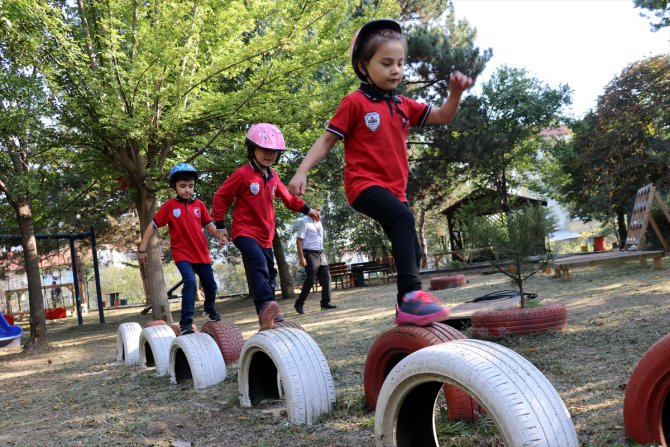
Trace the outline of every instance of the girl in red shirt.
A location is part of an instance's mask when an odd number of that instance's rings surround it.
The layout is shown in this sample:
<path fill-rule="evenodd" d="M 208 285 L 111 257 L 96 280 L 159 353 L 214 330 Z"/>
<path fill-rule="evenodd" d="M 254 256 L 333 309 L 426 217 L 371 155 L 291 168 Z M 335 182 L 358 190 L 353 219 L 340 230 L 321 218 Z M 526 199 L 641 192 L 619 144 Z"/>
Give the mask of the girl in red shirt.
<path fill-rule="evenodd" d="M 224 221 L 227 210 L 234 201 L 235 205 L 232 217 L 231 237 L 234 244 L 240 251 L 250 271 L 252 291 L 261 329 L 272 329 L 274 322 L 283 320 L 279 307 L 274 299 L 277 272 L 274 266 L 274 258 L 272 248 L 272 241 L 275 231 L 275 222 L 274 199 L 277 195 L 288 209 L 311 216 L 315 220 L 319 220 L 320 214 L 308 206 L 300 197 L 290 194 L 276 173 L 271 167 L 277 159 L 279 151 L 285 151 L 285 143 L 282 133 L 273 124 L 260 123 L 252 125 L 246 136 L 247 155 L 250 162 L 234 171 L 215 193 L 213 200 L 213 217 L 217 229 L 221 234 L 221 239 L 225 244 L 229 240 Z"/>
<path fill-rule="evenodd" d="M 353 37 L 350 49 L 350 56 L 354 71 L 362 81 L 361 87 L 344 98 L 325 131 L 312 146 L 289 184 L 289 192 L 296 194 L 305 194 L 308 171 L 327 155 L 337 141 L 343 138 L 345 153 L 345 190 L 348 201 L 353 208 L 379 222 L 392 243 L 392 251 L 398 271 L 397 283 L 398 291 L 395 324 L 425 326 L 448 317 L 450 309 L 443 307 L 435 296 L 421 289 L 419 270 L 421 256 L 413 215 L 409 207 L 405 193 L 408 176 L 408 164 L 406 140 L 411 126 L 422 127 L 426 124 L 446 124 L 451 122 L 457 112 L 462 93 L 472 85 L 472 79 L 458 72 L 453 73 L 450 79 L 450 95 L 443 106 L 435 108 L 395 94 L 395 89 L 403 78 L 407 47 L 399 22 L 383 19 L 369 22 L 362 26 Z"/>

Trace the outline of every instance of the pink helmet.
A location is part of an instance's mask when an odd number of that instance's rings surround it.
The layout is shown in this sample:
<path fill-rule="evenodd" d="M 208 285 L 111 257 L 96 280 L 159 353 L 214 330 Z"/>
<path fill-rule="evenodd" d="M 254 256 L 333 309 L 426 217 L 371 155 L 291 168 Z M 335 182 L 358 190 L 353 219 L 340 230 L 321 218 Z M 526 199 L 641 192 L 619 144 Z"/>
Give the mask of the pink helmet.
<path fill-rule="evenodd" d="M 402 34 L 402 30 L 400 25 L 397 21 L 389 19 L 376 19 L 366 23 L 357 30 L 353 37 L 350 45 L 349 54 L 353 69 L 356 74 L 362 81 L 367 82 L 367 78 L 365 74 L 361 72 L 358 66 L 358 53 L 366 39 L 374 32 L 381 29 L 389 29 Z"/>
<path fill-rule="evenodd" d="M 263 149 L 282 151 L 286 150 L 284 138 L 280 130 L 274 125 L 267 123 L 256 123 L 250 127 L 246 135 L 247 140 L 257 146 Z"/>

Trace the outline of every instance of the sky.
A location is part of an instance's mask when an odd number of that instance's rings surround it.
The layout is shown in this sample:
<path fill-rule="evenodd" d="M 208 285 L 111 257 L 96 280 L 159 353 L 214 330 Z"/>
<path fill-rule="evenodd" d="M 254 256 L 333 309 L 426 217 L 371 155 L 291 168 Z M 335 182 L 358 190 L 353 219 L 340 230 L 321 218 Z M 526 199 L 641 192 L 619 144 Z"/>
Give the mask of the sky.
<path fill-rule="evenodd" d="M 478 32 L 475 44 L 482 49 L 492 48 L 493 56 L 476 84 L 487 81 L 498 66 L 503 65 L 527 69 L 530 75 L 536 77 L 554 88 L 561 84 L 568 84 L 573 90 L 573 105 L 567 110 L 576 118 L 580 118 L 591 109 L 595 108 L 597 99 L 604 91 L 605 86 L 629 64 L 650 56 L 670 52 L 670 28 L 665 28 L 653 33 L 648 19 L 640 16 L 641 10 L 633 7 L 633 0 L 453 0 L 457 19 L 465 18 Z"/>

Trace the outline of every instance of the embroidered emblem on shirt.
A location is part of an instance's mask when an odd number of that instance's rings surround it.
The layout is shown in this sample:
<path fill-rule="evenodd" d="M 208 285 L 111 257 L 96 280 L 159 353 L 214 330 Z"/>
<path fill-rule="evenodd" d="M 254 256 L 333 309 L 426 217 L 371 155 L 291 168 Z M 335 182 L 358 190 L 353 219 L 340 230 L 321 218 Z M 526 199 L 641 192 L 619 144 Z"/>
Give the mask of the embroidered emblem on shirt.
<path fill-rule="evenodd" d="M 196 207 L 193 211 L 196 217 L 200 217 L 201 215 L 201 209 L 198 207 Z"/>
<path fill-rule="evenodd" d="M 276 191 L 277 185 L 273 185 L 272 190 L 272 195 L 273 199 L 275 197 L 275 193 Z"/>
<path fill-rule="evenodd" d="M 250 188 L 251 193 L 255 195 L 257 195 L 260 191 L 260 187 L 259 183 L 255 182 L 253 183 L 251 183 Z"/>
<path fill-rule="evenodd" d="M 380 122 L 380 116 L 378 112 L 368 112 L 370 113 L 366 113 L 364 120 L 367 127 L 373 132 L 374 132 L 379 128 Z"/>
<path fill-rule="evenodd" d="M 181 210 L 180 208 L 177 208 L 173 209 L 172 213 L 175 218 L 179 218 L 181 215 Z"/>

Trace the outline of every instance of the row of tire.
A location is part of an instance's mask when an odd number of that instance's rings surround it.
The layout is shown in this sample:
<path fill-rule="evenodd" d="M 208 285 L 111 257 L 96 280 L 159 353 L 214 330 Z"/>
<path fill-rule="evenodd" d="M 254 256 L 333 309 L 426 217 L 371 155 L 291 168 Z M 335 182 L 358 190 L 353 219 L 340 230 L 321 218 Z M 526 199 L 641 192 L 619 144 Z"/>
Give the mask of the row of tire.
<path fill-rule="evenodd" d="M 578 446 L 576 432 L 566 407 L 548 380 L 528 361 L 513 351 L 491 342 L 465 339 L 464 334 L 446 325 L 437 323 L 427 327 L 397 326 L 380 335 L 371 346 L 365 365 L 364 382 L 367 404 L 376 411 L 375 432 L 377 446 L 393 446 L 438 445 L 434 422 L 435 404 L 440 393 L 444 394 L 449 420 L 475 421 L 486 411 L 494 421 L 507 445 L 548 446 Z M 225 362 L 238 361 L 238 383 L 241 406 L 251 407 L 266 399 L 285 398 L 289 423 L 310 425 L 335 406 L 335 389 L 329 367 L 321 351 L 312 338 L 295 323 L 286 322 L 284 327 L 256 333 L 244 342 L 238 328 L 228 320 L 214 323 L 206 323 L 198 333 L 179 338 L 165 322 L 153 322 L 143 329 L 136 323 L 121 324 L 117 336 L 117 360 L 129 366 L 148 367 L 155 366 L 157 375 L 169 375 L 173 384 L 191 378 L 197 391 L 218 384 L 226 378 Z"/>

